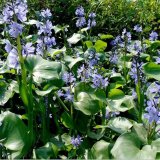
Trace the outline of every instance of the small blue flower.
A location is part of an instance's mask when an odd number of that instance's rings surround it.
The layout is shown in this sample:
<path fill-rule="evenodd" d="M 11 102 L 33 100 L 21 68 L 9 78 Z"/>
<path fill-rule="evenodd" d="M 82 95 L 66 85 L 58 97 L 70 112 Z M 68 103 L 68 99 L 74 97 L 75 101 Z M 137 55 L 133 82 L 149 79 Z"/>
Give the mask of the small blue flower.
<path fill-rule="evenodd" d="M 25 22 L 27 19 L 27 15 L 28 9 L 27 8 L 27 4 L 21 1 L 21 3 L 17 3 L 17 4 L 14 9 L 14 12 L 19 20 L 22 22 Z"/>
<path fill-rule="evenodd" d="M 40 36 L 43 32 L 45 35 L 49 35 L 49 37 L 52 33 L 52 31 L 51 31 L 53 27 L 52 22 L 48 20 L 47 20 L 45 24 L 40 24 L 42 23 L 37 24 L 37 26 L 39 29 L 38 33 Z"/>
<path fill-rule="evenodd" d="M 42 17 L 46 19 L 51 17 L 52 15 L 50 9 L 47 8 L 46 10 L 42 10 L 41 15 Z"/>
<path fill-rule="evenodd" d="M 152 41 L 154 41 L 158 39 L 158 35 L 157 32 L 153 31 L 150 33 L 150 35 L 149 40 Z"/>
<path fill-rule="evenodd" d="M 63 97 L 64 95 L 63 91 L 62 90 L 58 90 L 57 94 L 58 94 L 59 97 Z"/>
<path fill-rule="evenodd" d="M 79 27 L 80 28 L 85 26 L 86 25 L 86 21 L 85 17 L 79 17 L 76 22 L 76 27 Z"/>
<path fill-rule="evenodd" d="M 160 57 L 156 58 L 156 63 L 159 64 L 160 64 Z"/>
<path fill-rule="evenodd" d="M 118 55 L 116 54 L 112 54 L 109 59 L 110 62 L 114 64 L 117 64 L 118 62 Z"/>
<path fill-rule="evenodd" d="M 71 84 L 76 81 L 76 80 L 72 73 L 65 72 L 62 77 L 63 81 L 67 84 Z"/>
<path fill-rule="evenodd" d="M 87 27 L 88 26 L 89 29 L 96 26 L 96 22 L 95 19 L 91 20 L 90 18 L 88 21 Z"/>
<path fill-rule="evenodd" d="M 79 6 L 76 10 L 75 12 L 76 16 L 81 17 L 83 17 L 85 13 L 84 12 L 84 8 L 81 6 Z"/>
<path fill-rule="evenodd" d="M 142 26 L 140 26 L 139 24 L 134 26 L 134 30 L 137 32 L 142 32 Z"/>
<path fill-rule="evenodd" d="M 45 45 L 49 48 L 51 48 L 51 47 L 56 45 L 55 37 L 49 38 L 51 37 L 45 37 L 44 40 Z"/>
<path fill-rule="evenodd" d="M 89 18 L 94 19 L 96 17 L 96 13 L 92 12 L 89 14 Z"/>
<path fill-rule="evenodd" d="M 32 43 L 28 43 L 24 46 L 23 47 L 22 54 L 26 56 L 30 54 L 33 54 L 35 50 L 35 47 L 32 46 Z"/>
<path fill-rule="evenodd" d="M 126 29 L 127 28 L 123 29 L 121 38 L 123 39 L 127 39 L 127 42 L 130 42 L 131 40 L 131 33 L 129 31 L 128 33 Z"/>
<path fill-rule="evenodd" d="M 65 94 L 64 95 L 65 100 L 70 101 L 68 102 L 73 102 L 74 97 L 71 93 L 70 90 L 67 90 Z"/>
<path fill-rule="evenodd" d="M 18 36 L 18 35 L 22 34 L 22 32 L 23 26 L 15 22 L 14 22 L 10 25 L 9 26 L 10 30 L 9 31 L 9 35 L 10 33 L 11 37 L 17 38 Z"/>
<path fill-rule="evenodd" d="M 115 117 L 121 113 L 117 111 L 118 112 L 113 112 L 108 110 L 107 108 L 106 111 L 105 118 L 107 119 L 111 119 L 109 118 Z"/>
<path fill-rule="evenodd" d="M 3 21 L 6 23 L 11 22 L 11 21 L 13 17 L 14 13 L 9 6 L 6 6 L 3 10 L 2 14 L 3 16 Z"/>
<path fill-rule="evenodd" d="M 120 43 L 122 43 L 121 37 L 119 36 L 118 36 L 113 40 L 111 41 L 111 45 L 115 46 L 119 44 Z"/>
<path fill-rule="evenodd" d="M 83 138 L 78 135 L 77 137 L 72 137 L 71 139 L 71 143 L 74 147 L 78 147 L 82 142 L 83 140 L 81 139 Z"/>
<path fill-rule="evenodd" d="M 5 44 L 6 42 L 5 49 L 8 54 L 12 49 L 13 48 L 9 40 L 7 40 L 6 39 Z"/>
<path fill-rule="evenodd" d="M 89 77 L 89 71 L 86 67 L 85 69 L 84 63 L 78 70 L 77 72 L 78 76 L 76 77 L 81 78 L 81 81 L 84 81 L 88 79 Z"/>
<path fill-rule="evenodd" d="M 19 64 L 18 59 L 18 54 L 16 49 L 14 47 L 10 52 L 7 58 L 8 62 L 8 66 L 11 68 L 17 69 Z"/>
<path fill-rule="evenodd" d="M 94 73 L 92 76 L 92 83 L 93 83 L 92 87 L 95 88 L 104 88 L 108 86 L 109 82 L 108 83 L 108 78 L 105 78 L 105 79 L 99 74 Z"/>
<path fill-rule="evenodd" d="M 144 114 L 144 118 L 148 119 L 149 123 L 151 124 L 153 122 L 157 123 L 158 125 L 160 121 L 160 113 L 158 109 L 156 107 L 155 109 L 154 102 L 151 100 L 147 102 L 148 106 L 145 110 L 148 112 Z"/>

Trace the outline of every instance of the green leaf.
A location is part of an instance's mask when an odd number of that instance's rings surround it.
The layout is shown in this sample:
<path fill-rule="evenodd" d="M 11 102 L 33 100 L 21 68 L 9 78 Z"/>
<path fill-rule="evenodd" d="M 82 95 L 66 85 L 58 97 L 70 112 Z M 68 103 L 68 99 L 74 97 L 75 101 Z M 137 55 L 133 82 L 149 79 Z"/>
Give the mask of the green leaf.
<path fill-rule="evenodd" d="M 108 125 L 108 127 L 116 132 L 120 133 L 120 134 L 130 131 L 128 130 L 132 127 L 132 123 L 126 118 L 122 117 L 114 117 L 116 118 L 111 118 L 113 119 L 109 120 Z"/>
<path fill-rule="evenodd" d="M 28 22 L 24 22 L 25 24 L 30 25 L 35 25 L 39 23 L 39 21 L 32 19 L 34 20 L 29 20 Z"/>
<path fill-rule="evenodd" d="M 36 158 L 37 159 L 52 159 L 55 158 L 53 159 L 57 158 L 58 154 L 58 147 L 54 144 L 50 142 L 49 141 L 46 145 L 35 150 Z"/>
<path fill-rule="evenodd" d="M 151 42 L 151 47 L 150 45 L 151 49 L 157 50 L 156 49 L 160 48 L 160 41 L 158 39 L 156 42 L 155 40 L 152 44 Z"/>
<path fill-rule="evenodd" d="M 86 84 L 85 82 L 81 82 L 77 84 L 75 88 L 75 93 L 74 91 L 75 95 L 75 99 L 77 100 L 77 95 L 81 92 L 85 92 L 89 94 L 93 99 L 101 101 L 104 103 L 106 103 L 106 96 L 105 92 L 101 89 L 96 89 L 92 88 L 89 84 Z"/>
<path fill-rule="evenodd" d="M 87 135 L 87 136 L 93 139 L 100 140 L 104 135 L 106 131 L 105 128 L 99 128 L 101 129 L 96 129 L 96 131 L 94 131 L 94 132 L 89 129 L 88 128 Z"/>
<path fill-rule="evenodd" d="M 97 40 L 94 46 L 97 52 L 100 52 L 105 50 L 107 46 L 107 43 L 101 40 Z"/>
<path fill-rule="evenodd" d="M 125 95 L 123 91 L 119 89 L 111 89 L 108 94 L 108 98 L 112 99 L 112 100 L 116 99 L 120 99 L 124 97 Z"/>
<path fill-rule="evenodd" d="M 60 49 L 52 49 L 49 51 L 52 57 L 58 55 L 56 54 L 64 53 L 66 51 L 66 47 L 64 47 Z"/>
<path fill-rule="evenodd" d="M 145 129 L 143 124 L 140 124 L 135 122 L 133 125 L 133 127 L 134 131 L 140 140 L 145 144 L 147 144 L 147 130 Z"/>
<path fill-rule="evenodd" d="M 46 60 L 39 56 L 35 55 L 31 56 L 28 56 L 25 61 L 25 65 L 28 71 L 32 74 L 33 74 L 33 78 L 37 83 L 37 79 L 43 79 L 48 80 L 59 79 L 59 74 L 61 71 L 61 64 L 58 62 L 53 62 Z"/>
<path fill-rule="evenodd" d="M 71 36 L 73 37 L 69 37 L 71 38 L 67 39 L 68 43 L 73 44 L 75 44 L 79 42 L 83 37 L 83 35 L 81 34 L 75 33 Z"/>
<path fill-rule="evenodd" d="M 61 117 L 61 121 L 62 123 L 65 127 L 73 129 L 74 127 L 73 119 L 71 117 L 67 112 L 63 112 L 65 113 L 62 113 Z"/>
<path fill-rule="evenodd" d="M 154 142 L 153 140 L 151 144 L 152 148 L 153 148 L 157 151 L 156 158 L 157 160 L 160 159 L 160 138 L 156 139 Z"/>
<path fill-rule="evenodd" d="M 84 60 L 84 59 L 80 57 L 76 58 L 72 58 L 71 56 L 64 56 L 64 60 L 71 70 L 78 62 L 80 62 Z"/>
<path fill-rule="evenodd" d="M 100 38 L 101 39 L 103 40 L 104 39 L 113 39 L 114 37 L 112 35 L 108 34 L 100 34 L 98 35 Z"/>
<path fill-rule="evenodd" d="M 6 103 L 7 103 L 9 99 L 13 96 L 15 92 L 18 93 L 19 91 L 18 92 L 19 88 L 18 90 L 18 85 L 16 81 L 13 81 L 9 84 L 5 83 L 4 81 L 0 81 L 0 106 L 2 106 Z"/>
<path fill-rule="evenodd" d="M 99 140 L 101 141 L 97 141 L 93 146 L 91 149 L 90 153 L 89 154 L 89 159 L 100 159 L 98 160 L 106 159 L 110 159 L 111 157 L 110 152 L 112 145 L 109 143 L 103 140 Z"/>
<path fill-rule="evenodd" d="M 151 83 L 151 85 L 147 88 L 146 95 L 147 97 L 152 99 L 153 98 L 158 94 L 158 93 L 157 86 L 155 82 Z M 154 89 L 157 90 L 157 92 L 150 92 L 150 89 Z"/>
<path fill-rule="evenodd" d="M 115 144 L 112 149 L 111 152 L 115 159 L 122 160 L 144 160 L 149 159 L 154 160 L 156 157 L 156 150 L 149 145 L 141 146 L 142 145 L 136 134 L 132 133 L 126 133 L 122 135 L 116 140 Z"/>
<path fill-rule="evenodd" d="M 151 62 L 149 63 L 148 63 L 143 66 L 144 70 L 144 72 L 149 78 L 153 78 L 159 81 L 160 81 L 160 65 L 156 64 L 156 63 Z"/>
<path fill-rule="evenodd" d="M 7 112 L 2 113 L 0 116 L 0 120 L 2 123 L 0 131 L 0 138 L 1 142 L 11 153 L 12 159 L 19 159 L 26 155 L 28 152 L 31 146 L 30 137 L 28 133 L 27 127 L 25 125 L 21 119 L 15 114 L 7 111 Z"/>
<path fill-rule="evenodd" d="M 75 109 L 82 111 L 84 114 L 89 115 L 93 115 L 99 112 L 100 109 L 99 102 L 98 100 L 94 100 L 90 95 L 84 92 L 80 92 L 77 96 L 77 102 L 74 102 Z"/>
<path fill-rule="evenodd" d="M 84 44 L 88 47 L 86 48 L 90 48 L 94 46 L 93 45 L 92 41 L 85 41 Z"/>
<path fill-rule="evenodd" d="M 50 93 L 54 90 L 56 90 L 63 86 L 63 83 L 61 79 L 54 79 L 56 80 L 47 81 L 45 86 L 44 86 L 42 90 L 39 90 L 37 87 L 35 90 L 36 93 L 41 96 L 44 96 Z"/>
<path fill-rule="evenodd" d="M 55 34 L 56 34 L 64 29 L 59 25 L 55 25 L 57 26 L 53 26 L 53 28 L 55 32 Z"/>
<path fill-rule="evenodd" d="M 135 107 L 134 100 L 133 102 L 133 97 L 128 95 L 126 95 L 120 99 L 115 99 L 111 100 L 113 99 L 108 99 L 108 107 L 109 107 L 111 111 L 117 111 L 124 112 L 131 109 Z"/>

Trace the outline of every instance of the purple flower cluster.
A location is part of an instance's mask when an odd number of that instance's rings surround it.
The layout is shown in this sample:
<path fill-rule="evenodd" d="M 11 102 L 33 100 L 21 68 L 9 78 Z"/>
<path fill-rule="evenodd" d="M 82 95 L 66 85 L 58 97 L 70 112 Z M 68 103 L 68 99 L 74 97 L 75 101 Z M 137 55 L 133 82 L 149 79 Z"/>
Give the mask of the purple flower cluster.
<path fill-rule="evenodd" d="M 116 52 L 115 52 L 111 54 L 109 58 L 110 63 L 115 64 L 117 64 L 118 60 L 118 56 Z"/>
<path fill-rule="evenodd" d="M 18 59 L 18 54 L 17 50 L 15 46 L 11 45 L 10 41 L 6 40 L 6 42 L 5 49 L 8 54 L 8 66 L 11 68 L 16 68 L 14 69 L 18 68 L 19 64 Z M 32 45 L 32 43 L 28 43 L 22 47 L 22 52 L 23 56 L 27 56 L 34 53 L 35 49 Z"/>
<path fill-rule="evenodd" d="M 96 22 L 95 17 L 96 19 L 96 14 L 93 12 L 90 13 L 89 16 L 88 22 L 86 22 L 85 14 L 84 9 L 82 6 L 80 6 L 76 9 L 75 14 L 78 18 L 76 22 L 76 27 L 81 28 L 85 26 L 87 23 L 87 25 L 89 29 L 96 26 Z"/>
<path fill-rule="evenodd" d="M 11 3 L 7 3 L 7 4 L 2 13 L 3 17 L 4 24 L 5 23 L 11 23 L 13 19 L 14 15 L 15 15 L 18 20 L 22 22 L 25 22 L 27 19 L 26 14 L 27 16 L 28 11 L 27 6 L 27 2 L 24 0 L 17 0 Z"/>
<path fill-rule="evenodd" d="M 75 82 L 76 80 L 72 73 L 65 72 L 62 77 L 63 81 L 67 84 L 71 84 Z"/>
<path fill-rule="evenodd" d="M 88 69 L 87 70 L 84 64 L 77 70 L 78 76 L 76 76 L 82 80 L 80 81 L 84 81 L 82 82 L 87 81 L 88 78 L 89 80 L 90 73 Z"/>
<path fill-rule="evenodd" d="M 159 103 L 158 99 L 154 99 L 156 100 L 151 100 L 147 101 L 147 108 L 145 110 L 147 113 L 144 114 L 144 118 L 146 118 L 150 124 L 153 122 L 157 123 L 155 124 L 160 124 L 160 112 L 158 108 L 156 107 Z"/>
<path fill-rule="evenodd" d="M 93 12 L 92 11 L 89 15 L 88 24 L 87 25 L 90 30 L 91 27 L 95 27 L 96 26 L 96 22 L 95 17 L 96 19 L 96 14 Z"/>
<path fill-rule="evenodd" d="M 142 82 L 143 80 L 143 76 L 142 67 L 142 63 L 139 63 L 135 61 L 137 60 L 133 60 L 131 69 L 129 73 L 129 74 L 131 77 L 135 82 L 136 85 L 138 82 L 138 76 L 139 74 L 139 78 Z"/>
<path fill-rule="evenodd" d="M 106 111 L 105 118 L 107 119 L 111 119 L 109 118 L 115 117 L 121 113 L 117 111 L 118 112 L 113 112 L 108 110 L 107 108 Z"/>
<path fill-rule="evenodd" d="M 131 42 L 131 33 L 129 31 L 128 33 L 125 27 L 122 32 L 121 38 L 124 40 L 128 41 L 126 42 Z"/>
<path fill-rule="evenodd" d="M 159 82 L 155 82 L 154 85 L 150 86 L 148 92 L 149 90 L 149 94 L 148 96 L 149 100 L 147 102 L 147 106 L 145 110 L 147 112 L 144 114 L 144 118 L 146 118 L 150 124 L 153 122 L 157 123 L 155 124 L 160 124 L 160 112 L 159 108 L 160 100 L 159 102 L 160 95 L 159 97 L 160 93 L 160 86 Z"/>
<path fill-rule="evenodd" d="M 134 30 L 138 33 L 141 33 L 142 31 L 142 26 L 141 26 L 138 24 L 134 26 Z"/>
<path fill-rule="evenodd" d="M 43 55 L 45 50 L 47 50 L 49 52 L 52 47 L 56 45 L 56 42 L 55 37 L 52 37 L 52 33 L 53 25 L 51 21 L 49 19 L 52 15 L 50 10 L 48 9 L 44 10 L 42 10 L 41 15 L 43 17 L 42 22 L 37 23 L 38 32 L 39 38 L 37 41 L 37 46 L 36 51 L 38 55 Z"/>
<path fill-rule="evenodd" d="M 16 0 L 15 2 L 11 3 L 7 3 L 6 7 L 3 9 L 2 14 L 4 23 L 10 24 L 9 25 L 9 33 L 11 37 L 16 38 L 17 38 L 18 35 L 22 34 L 23 27 L 24 26 L 19 23 L 20 22 L 25 22 L 27 19 L 27 13 L 28 11 L 27 6 L 27 2 L 22 0 Z M 14 22 L 15 19 L 15 17 L 18 22 Z"/>
<path fill-rule="evenodd" d="M 157 32 L 153 31 L 150 33 L 150 35 L 149 40 L 152 41 L 154 41 L 158 39 L 158 35 Z"/>
<path fill-rule="evenodd" d="M 92 84 L 93 82 L 92 87 L 95 88 L 106 88 L 108 86 L 109 82 L 108 83 L 108 78 L 103 78 L 103 76 L 99 74 L 95 73 L 92 75 Z"/>
<path fill-rule="evenodd" d="M 78 18 L 76 22 L 76 26 L 79 28 L 81 28 L 85 26 L 86 24 L 85 14 L 84 9 L 82 6 L 80 6 L 76 9 L 75 13 Z"/>
<path fill-rule="evenodd" d="M 77 137 L 72 137 L 71 139 L 71 143 L 74 147 L 78 147 L 83 141 L 81 136 L 80 138 L 79 134 Z"/>
<path fill-rule="evenodd" d="M 111 41 L 111 45 L 116 46 L 117 46 L 117 45 L 122 43 L 121 37 L 119 36 L 118 36 L 113 40 Z"/>
<path fill-rule="evenodd" d="M 59 97 L 64 97 L 66 101 L 71 102 L 73 102 L 74 96 L 75 95 L 71 94 L 70 90 L 67 90 L 64 94 L 62 90 L 58 90 L 57 94 L 58 94 Z"/>

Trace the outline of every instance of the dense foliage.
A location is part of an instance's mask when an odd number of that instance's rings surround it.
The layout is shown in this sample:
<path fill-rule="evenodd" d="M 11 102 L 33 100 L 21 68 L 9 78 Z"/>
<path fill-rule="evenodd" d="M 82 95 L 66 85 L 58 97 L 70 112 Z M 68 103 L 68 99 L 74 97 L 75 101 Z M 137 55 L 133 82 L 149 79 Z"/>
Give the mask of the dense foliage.
<path fill-rule="evenodd" d="M 159 2 L 151 0 L 141 1 L 143 0 L 131 1 L 122 0 L 104 1 L 56 1 L 53 3 L 50 1 L 12 0 L 14 1 L 1 3 L 0 24 L 1 27 L 0 32 L 0 100 L 1 111 L 0 118 L 0 155 L 1 159 L 18 159 L 22 158 L 45 159 L 112 159 L 132 160 L 160 159 L 160 153 L 160 76 L 160 62 L 159 19 Z"/>

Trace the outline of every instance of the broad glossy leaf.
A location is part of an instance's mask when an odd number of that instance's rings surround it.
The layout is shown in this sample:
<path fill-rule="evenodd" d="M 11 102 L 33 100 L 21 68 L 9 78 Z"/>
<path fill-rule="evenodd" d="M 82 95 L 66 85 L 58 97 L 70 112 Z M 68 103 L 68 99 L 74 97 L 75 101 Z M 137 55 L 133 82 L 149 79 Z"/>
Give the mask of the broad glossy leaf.
<path fill-rule="evenodd" d="M 112 35 L 108 34 L 100 34 L 98 35 L 102 40 L 105 39 L 113 39 L 114 37 Z"/>
<path fill-rule="evenodd" d="M 57 55 L 58 54 L 62 53 L 66 51 L 66 47 L 64 47 L 60 49 L 52 49 L 49 51 L 52 57 Z"/>
<path fill-rule="evenodd" d="M 129 131 L 132 126 L 132 124 L 127 118 L 123 117 L 114 117 L 116 118 L 111 118 L 113 119 L 109 120 L 108 125 L 108 127 L 116 132 L 120 133 L 121 134 Z"/>
<path fill-rule="evenodd" d="M 71 117 L 67 112 L 63 112 L 65 113 L 62 113 L 61 117 L 61 121 L 62 123 L 65 127 L 73 129 L 74 127 L 73 119 Z"/>
<path fill-rule="evenodd" d="M 2 123 L 2 125 L 0 127 L 0 140 L 1 140 L 3 145 L 9 150 L 10 150 L 12 158 L 14 159 L 14 158 L 18 159 L 21 158 L 27 154 L 31 146 L 30 145 L 30 136 L 29 136 L 27 128 L 21 119 L 15 114 L 7 111 L 7 112 L 2 113 L 0 116 L 0 120 Z"/>
<path fill-rule="evenodd" d="M 92 41 L 85 41 L 84 44 L 88 47 L 86 48 L 90 48 L 94 46 L 93 45 Z"/>
<path fill-rule="evenodd" d="M 98 100 L 94 100 L 90 95 L 85 92 L 80 92 L 77 96 L 77 101 L 74 102 L 75 109 L 82 111 L 84 114 L 88 115 L 92 115 L 98 113 L 100 109 L 99 101 Z"/>
<path fill-rule="evenodd" d="M 123 91 L 119 89 L 111 89 L 108 94 L 108 98 L 113 99 L 120 99 L 124 97 L 125 95 Z"/>
<path fill-rule="evenodd" d="M 94 46 L 97 52 L 100 52 L 105 50 L 107 46 L 107 43 L 101 40 L 97 40 Z"/>
<path fill-rule="evenodd" d="M 2 106 L 6 103 L 7 103 L 9 99 L 13 96 L 15 92 L 18 93 L 19 92 L 18 89 L 18 85 L 16 81 L 13 81 L 9 84 L 5 83 L 4 81 L 0 81 L 0 106 Z"/>
<path fill-rule="evenodd" d="M 74 94 L 75 92 L 75 99 L 76 99 L 78 94 L 81 92 L 85 92 L 89 94 L 92 98 L 100 101 L 104 103 L 106 103 L 106 96 L 105 92 L 101 89 L 96 89 L 92 88 L 89 84 L 87 84 L 84 82 L 80 82 L 80 83 L 76 85 L 75 90 Z"/>
<path fill-rule="evenodd" d="M 124 112 L 131 109 L 135 107 L 134 100 L 133 102 L 133 97 L 128 95 L 126 95 L 120 99 L 115 99 L 111 100 L 113 99 L 108 99 L 108 107 L 109 107 L 111 111 L 117 111 Z"/>
<path fill-rule="evenodd" d="M 148 63 L 143 66 L 144 70 L 144 72 L 149 78 L 153 78 L 160 81 L 160 65 L 159 65 L 155 63 L 151 62 L 149 63 Z"/>
<path fill-rule="evenodd" d="M 97 141 L 93 146 L 91 149 L 90 153 L 89 154 L 89 159 L 100 159 L 98 160 L 106 159 L 110 159 L 111 157 L 110 151 L 112 146 L 111 144 L 103 140 L 99 140 L 101 141 Z"/>
<path fill-rule="evenodd" d="M 79 42 L 84 36 L 83 35 L 78 33 L 75 33 L 72 35 L 73 36 L 66 40 L 71 44 L 75 44 Z"/>
<path fill-rule="evenodd" d="M 111 151 L 111 152 L 115 159 L 122 160 L 140 160 L 144 160 L 148 159 L 153 160 L 156 158 L 156 150 L 152 147 L 150 145 L 146 145 L 142 147 L 141 145 L 142 145 L 136 134 L 132 133 L 126 133 L 122 135 L 116 140 L 116 142 L 113 147 Z"/>
<path fill-rule="evenodd" d="M 69 67 L 71 69 L 79 62 L 83 61 L 84 59 L 80 57 L 76 58 L 72 58 L 71 56 L 65 56 L 64 59 L 66 63 Z"/>
<path fill-rule="evenodd" d="M 28 56 L 26 59 L 25 64 L 28 71 L 32 74 L 33 74 L 34 81 L 35 80 L 37 81 L 38 78 L 42 79 L 50 80 L 55 79 L 59 79 L 59 74 L 61 71 L 61 64 L 58 62 L 54 62 L 46 60 L 41 57 L 37 55 L 32 55 L 34 56 Z"/>
<path fill-rule="evenodd" d="M 134 132 L 135 132 L 140 140 L 145 144 L 147 144 L 147 130 L 145 129 L 143 124 L 140 124 L 135 122 L 133 125 Z"/>
<path fill-rule="evenodd" d="M 46 145 L 35 150 L 36 158 L 37 159 L 52 159 L 55 158 L 53 159 L 57 158 L 58 154 L 58 147 L 54 144 L 50 142 L 49 141 Z"/>

